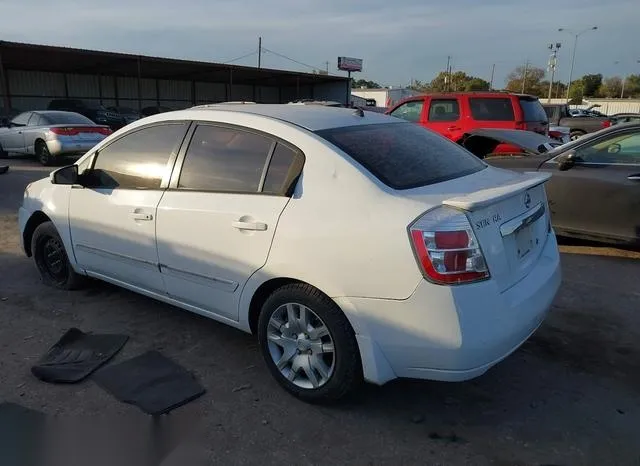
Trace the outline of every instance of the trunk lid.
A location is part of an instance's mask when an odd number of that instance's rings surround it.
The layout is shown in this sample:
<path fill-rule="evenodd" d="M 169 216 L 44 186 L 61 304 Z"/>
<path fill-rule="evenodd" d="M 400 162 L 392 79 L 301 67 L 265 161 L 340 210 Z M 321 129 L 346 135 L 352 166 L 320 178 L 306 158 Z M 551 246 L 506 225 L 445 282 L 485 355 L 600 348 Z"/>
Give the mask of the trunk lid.
<path fill-rule="evenodd" d="M 533 172 L 519 173 L 493 168 L 487 168 L 481 172 L 435 185 L 444 194 L 439 198 L 442 205 L 461 210 L 465 212 L 482 250 L 492 279 L 496 282 L 500 290 L 504 291 L 522 280 L 536 264 L 546 242 L 550 226 L 548 207 L 544 187 L 544 183 L 550 178 L 550 174 Z M 429 203 L 433 203 L 435 199 L 424 190 L 415 190 L 409 197 Z"/>

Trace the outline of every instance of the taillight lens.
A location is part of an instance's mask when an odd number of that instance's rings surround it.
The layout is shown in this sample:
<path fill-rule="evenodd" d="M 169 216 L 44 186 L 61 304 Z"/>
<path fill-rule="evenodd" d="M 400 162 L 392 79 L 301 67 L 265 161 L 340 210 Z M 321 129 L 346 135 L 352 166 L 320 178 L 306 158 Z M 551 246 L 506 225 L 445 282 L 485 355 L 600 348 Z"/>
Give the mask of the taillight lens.
<path fill-rule="evenodd" d="M 412 224 L 409 228 L 412 245 L 422 272 L 426 279 L 439 284 L 455 284 L 468 283 L 486 279 L 490 276 L 486 262 L 470 223 L 464 213 L 448 207 L 440 207 L 426 213 Z"/>
<path fill-rule="evenodd" d="M 611 120 L 606 120 L 602 122 L 602 128 L 607 128 L 611 126 Z"/>

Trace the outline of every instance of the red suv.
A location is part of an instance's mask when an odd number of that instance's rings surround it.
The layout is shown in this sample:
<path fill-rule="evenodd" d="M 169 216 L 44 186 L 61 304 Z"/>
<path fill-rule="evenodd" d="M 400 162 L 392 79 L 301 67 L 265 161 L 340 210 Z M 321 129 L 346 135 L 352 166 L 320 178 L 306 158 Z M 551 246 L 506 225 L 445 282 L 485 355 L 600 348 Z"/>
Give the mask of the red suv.
<path fill-rule="evenodd" d="M 463 92 L 461 93 L 431 94 L 411 97 L 402 101 L 390 109 L 385 113 L 416 123 L 437 132 L 454 141 L 458 142 L 466 132 L 473 129 L 482 128 L 498 128 L 528 130 L 547 135 L 548 131 L 548 119 L 544 109 L 536 96 L 498 92 Z"/>

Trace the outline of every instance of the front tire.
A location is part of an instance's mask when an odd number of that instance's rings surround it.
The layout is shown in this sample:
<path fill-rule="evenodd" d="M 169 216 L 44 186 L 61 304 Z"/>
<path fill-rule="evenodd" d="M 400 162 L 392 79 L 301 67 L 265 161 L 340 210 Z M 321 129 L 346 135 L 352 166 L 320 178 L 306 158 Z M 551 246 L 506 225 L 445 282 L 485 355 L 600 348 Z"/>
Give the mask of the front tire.
<path fill-rule="evenodd" d="M 84 283 L 84 277 L 76 273 L 73 269 L 70 263 L 61 238 L 52 222 L 48 221 L 39 225 L 35 230 L 32 237 L 31 246 L 34 261 L 44 284 L 63 290 L 70 290 L 80 288 Z"/>
<path fill-rule="evenodd" d="M 9 157 L 8 151 L 7 153 L 3 148 L 1 144 L 0 145 L 0 159 L 5 159 Z"/>
<path fill-rule="evenodd" d="M 302 284 L 291 284 L 282 287 L 273 292 L 263 305 L 258 322 L 258 337 L 262 353 L 267 365 L 273 376 L 286 391 L 305 401 L 315 403 L 335 401 L 345 397 L 356 389 L 362 383 L 362 366 L 355 335 L 346 317 L 332 300 L 310 285 Z"/>
<path fill-rule="evenodd" d="M 35 150 L 38 161 L 44 166 L 48 166 L 52 164 L 53 160 L 48 148 L 46 144 L 42 141 L 38 141 L 36 144 Z"/>
<path fill-rule="evenodd" d="M 573 141 L 578 139 L 586 134 L 585 132 L 578 130 L 574 131 L 571 131 L 570 134 L 570 140 Z"/>

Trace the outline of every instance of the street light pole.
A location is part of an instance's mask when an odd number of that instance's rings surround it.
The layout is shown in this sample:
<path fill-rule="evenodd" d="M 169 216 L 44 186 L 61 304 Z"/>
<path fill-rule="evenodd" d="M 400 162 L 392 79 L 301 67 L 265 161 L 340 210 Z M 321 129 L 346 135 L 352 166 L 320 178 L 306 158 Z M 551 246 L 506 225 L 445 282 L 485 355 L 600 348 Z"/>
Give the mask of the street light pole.
<path fill-rule="evenodd" d="M 572 78 L 575 60 L 576 51 L 578 39 L 579 36 L 591 30 L 596 30 L 599 28 L 596 26 L 594 26 L 583 30 L 577 33 L 565 28 L 559 28 L 558 31 L 561 32 L 565 32 L 573 36 L 574 36 L 574 43 L 570 68 L 569 82 L 568 82 L 566 99 L 569 100 L 570 90 L 571 90 Z"/>

